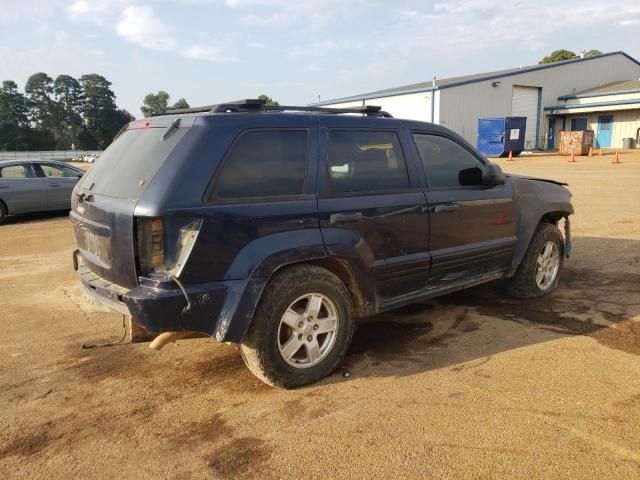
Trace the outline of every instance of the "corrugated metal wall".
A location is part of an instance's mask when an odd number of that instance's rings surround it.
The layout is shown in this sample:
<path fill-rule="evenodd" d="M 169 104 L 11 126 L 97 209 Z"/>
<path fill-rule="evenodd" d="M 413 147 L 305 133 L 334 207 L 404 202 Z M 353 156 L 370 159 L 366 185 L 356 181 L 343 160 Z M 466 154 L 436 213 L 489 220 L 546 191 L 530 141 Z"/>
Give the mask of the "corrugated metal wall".
<path fill-rule="evenodd" d="M 395 117 L 423 121 L 432 121 L 431 116 L 431 102 L 432 92 L 422 92 L 418 93 L 385 97 L 367 100 L 364 104 L 381 106 L 383 110 L 387 111 Z M 363 105 L 362 101 L 338 103 L 326 106 L 340 108 L 344 108 Z"/>
<path fill-rule="evenodd" d="M 440 123 L 456 131 L 472 144 L 476 143 L 478 117 L 505 116 L 511 115 L 512 90 L 514 86 L 523 86 L 542 87 L 541 107 L 557 105 L 559 96 L 571 94 L 583 90 L 622 80 L 635 79 L 640 77 L 640 66 L 622 55 L 615 55 L 606 57 L 520 74 L 440 90 L 441 99 L 440 106 Z M 538 142 L 541 146 L 548 127 L 546 114 L 540 113 L 541 122 Z M 492 86 L 492 82 L 500 82 L 496 87 Z"/>

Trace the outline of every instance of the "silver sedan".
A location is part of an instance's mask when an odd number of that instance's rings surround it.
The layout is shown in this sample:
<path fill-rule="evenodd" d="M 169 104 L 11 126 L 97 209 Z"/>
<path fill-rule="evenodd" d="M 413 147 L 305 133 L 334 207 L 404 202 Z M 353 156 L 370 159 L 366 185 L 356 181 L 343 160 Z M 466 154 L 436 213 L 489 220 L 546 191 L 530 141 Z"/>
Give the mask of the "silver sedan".
<path fill-rule="evenodd" d="M 0 224 L 9 215 L 44 211 L 69 210 L 72 190 L 80 177 L 84 174 L 83 170 L 66 164 L 62 162 L 38 160 L 19 160 L 17 161 L 0 161 Z"/>

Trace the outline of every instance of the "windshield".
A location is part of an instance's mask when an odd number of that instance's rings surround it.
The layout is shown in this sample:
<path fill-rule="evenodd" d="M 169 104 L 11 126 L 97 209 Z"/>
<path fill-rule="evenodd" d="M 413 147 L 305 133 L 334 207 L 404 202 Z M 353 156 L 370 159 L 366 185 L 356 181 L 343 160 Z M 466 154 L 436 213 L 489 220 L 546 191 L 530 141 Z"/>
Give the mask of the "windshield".
<path fill-rule="evenodd" d="M 163 141 L 163 135 L 167 129 L 163 128 L 128 129 L 112 143 L 96 161 L 95 165 L 84 175 L 81 181 L 80 188 L 85 189 L 97 194 L 119 198 L 138 199 L 176 145 L 184 136 L 189 128 L 178 128 Z"/>

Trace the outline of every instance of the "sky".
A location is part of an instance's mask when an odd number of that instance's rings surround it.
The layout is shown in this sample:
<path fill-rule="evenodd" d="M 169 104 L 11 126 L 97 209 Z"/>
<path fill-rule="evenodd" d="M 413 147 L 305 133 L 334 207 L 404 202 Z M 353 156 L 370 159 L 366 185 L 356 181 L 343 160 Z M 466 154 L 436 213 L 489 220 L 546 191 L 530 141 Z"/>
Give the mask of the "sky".
<path fill-rule="evenodd" d="M 118 105 L 139 118 L 143 95 L 165 89 L 173 102 L 183 97 L 194 106 L 267 94 L 283 104 L 306 104 L 314 102 L 319 94 L 323 100 L 430 80 L 435 75 L 440 78 L 535 64 L 554 49 L 615 51 L 622 50 L 640 60 L 640 0 L 401 0 L 393 1 L 367 0 L 0 0 L 0 80 L 15 80 L 22 90 L 27 77 L 42 70 L 54 78 L 63 73 L 78 77 L 86 73 L 99 73 L 111 81 Z"/>

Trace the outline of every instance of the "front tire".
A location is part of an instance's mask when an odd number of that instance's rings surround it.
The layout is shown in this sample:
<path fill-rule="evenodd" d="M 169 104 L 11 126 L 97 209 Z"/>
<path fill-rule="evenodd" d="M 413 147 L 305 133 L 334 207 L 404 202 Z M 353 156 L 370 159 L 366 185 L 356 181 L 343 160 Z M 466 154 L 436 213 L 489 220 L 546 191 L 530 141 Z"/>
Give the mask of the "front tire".
<path fill-rule="evenodd" d="M 538 298 L 553 292 L 557 289 L 560 272 L 563 266 L 564 252 L 564 240 L 558 228 L 554 224 L 542 223 L 537 227 L 526 253 L 513 277 L 507 281 L 506 289 L 509 294 L 516 298 L 527 299 Z"/>
<path fill-rule="evenodd" d="M 7 215 L 7 211 L 5 206 L 3 202 L 1 200 L 0 203 L 0 225 L 1 225 L 5 222 Z"/>
<path fill-rule="evenodd" d="M 251 325 L 241 345 L 241 355 L 246 365 L 253 374 L 268 385 L 284 388 L 291 388 L 313 383 L 330 374 L 342 361 L 351 342 L 354 326 L 352 301 L 347 288 L 337 276 L 325 269 L 311 265 L 302 265 L 288 268 L 274 277 L 266 287 L 256 311 Z"/>

